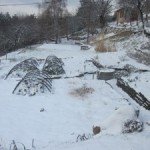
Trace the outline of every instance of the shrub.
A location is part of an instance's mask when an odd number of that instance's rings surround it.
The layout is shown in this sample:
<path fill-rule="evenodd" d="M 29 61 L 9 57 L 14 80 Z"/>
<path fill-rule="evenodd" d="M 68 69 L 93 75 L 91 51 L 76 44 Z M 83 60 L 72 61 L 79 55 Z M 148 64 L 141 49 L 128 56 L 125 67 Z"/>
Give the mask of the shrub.
<path fill-rule="evenodd" d="M 121 132 L 126 133 L 140 132 L 143 131 L 143 122 L 138 121 L 134 120 L 128 120 L 128 121 L 124 123 L 123 131 Z"/>
<path fill-rule="evenodd" d="M 86 84 L 84 84 L 81 88 L 73 89 L 73 92 L 72 90 L 70 94 L 76 97 L 84 97 L 88 95 L 88 94 L 92 94 L 94 91 L 94 89 L 89 87 L 88 88 Z"/>
<path fill-rule="evenodd" d="M 97 42 L 96 49 L 95 47 L 96 52 L 107 52 L 107 49 L 105 45 L 104 40 L 100 41 L 98 44 Z"/>
<path fill-rule="evenodd" d="M 102 34 L 99 41 L 97 42 L 95 50 L 97 51 L 95 52 L 112 52 L 116 51 L 116 47 L 114 42 L 110 42 L 109 39 L 104 39 L 104 34 Z"/>

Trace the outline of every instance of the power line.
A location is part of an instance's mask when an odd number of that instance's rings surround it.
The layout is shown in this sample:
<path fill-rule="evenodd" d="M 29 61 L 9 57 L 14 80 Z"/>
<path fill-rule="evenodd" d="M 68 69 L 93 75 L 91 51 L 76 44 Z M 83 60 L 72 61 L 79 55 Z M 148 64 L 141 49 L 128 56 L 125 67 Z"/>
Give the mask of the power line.
<path fill-rule="evenodd" d="M 36 5 L 41 3 L 24 3 L 22 4 L 1 4 L 0 7 L 5 6 L 13 6 L 26 5 Z"/>
<path fill-rule="evenodd" d="M 35 3 L 24 3 L 20 4 L 22 3 L 18 4 L 1 4 L 0 7 L 11 6 L 15 6 L 28 5 L 38 5 L 42 4 L 37 2 Z M 46 2 L 47 5 L 49 2 Z"/>

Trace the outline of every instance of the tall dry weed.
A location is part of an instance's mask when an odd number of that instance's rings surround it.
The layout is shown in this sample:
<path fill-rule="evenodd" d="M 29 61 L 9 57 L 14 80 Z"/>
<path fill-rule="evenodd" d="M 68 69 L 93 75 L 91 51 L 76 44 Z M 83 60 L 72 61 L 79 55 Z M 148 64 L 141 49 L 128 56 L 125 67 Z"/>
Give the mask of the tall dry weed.
<path fill-rule="evenodd" d="M 116 51 L 116 48 L 115 43 L 110 41 L 108 37 L 107 40 L 104 35 L 105 34 L 101 34 L 99 41 L 97 41 L 95 50 L 97 50 L 95 51 L 100 53 L 107 52 L 112 52 Z"/>

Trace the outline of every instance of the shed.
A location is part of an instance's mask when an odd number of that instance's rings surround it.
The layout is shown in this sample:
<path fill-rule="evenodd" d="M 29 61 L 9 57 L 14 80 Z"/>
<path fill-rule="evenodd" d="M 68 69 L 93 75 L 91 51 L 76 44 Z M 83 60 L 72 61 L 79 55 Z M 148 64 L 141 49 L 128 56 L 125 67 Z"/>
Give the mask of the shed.
<path fill-rule="evenodd" d="M 122 7 L 122 8 L 117 9 L 115 13 L 116 14 L 117 24 L 120 23 L 120 24 L 124 24 L 126 22 L 138 21 L 138 12 L 137 11 L 133 9 L 133 10 L 128 11 L 126 8 Z"/>
<path fill-rule="evenodd" d="M 120 9 L 116 10 L 116 14 L 117 24 L 119 23 L 123 24 L 125 21 L 125 17 L 126 13 L 124 8 L 118 8 Z"/>

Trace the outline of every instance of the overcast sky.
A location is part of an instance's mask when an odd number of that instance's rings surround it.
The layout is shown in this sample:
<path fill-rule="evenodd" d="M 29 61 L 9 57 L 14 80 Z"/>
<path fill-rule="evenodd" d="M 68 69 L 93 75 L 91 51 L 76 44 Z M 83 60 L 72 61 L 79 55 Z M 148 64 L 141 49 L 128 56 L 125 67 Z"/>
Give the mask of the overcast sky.
<path fill-rule="evenodd" d="M 39 10 L 37 5 L 27 5 L 23 6 L 6 6 L 0 7 L 0 12 L 8 12 L 13 15 L 14 14 L 36 14 L 40 11 L 37 10 Z M 0 5 L 7 4 L 20 4 L 24 3 L 22 4 L 27 3 L 42 2 L 42 0 L 0 0 Z M 67 0 L 68 2 L 68 6 L 67 6 L 70 12 L 75 12 L 75 11 L 80 4 L 79 5 L 79 0 Z"/>

